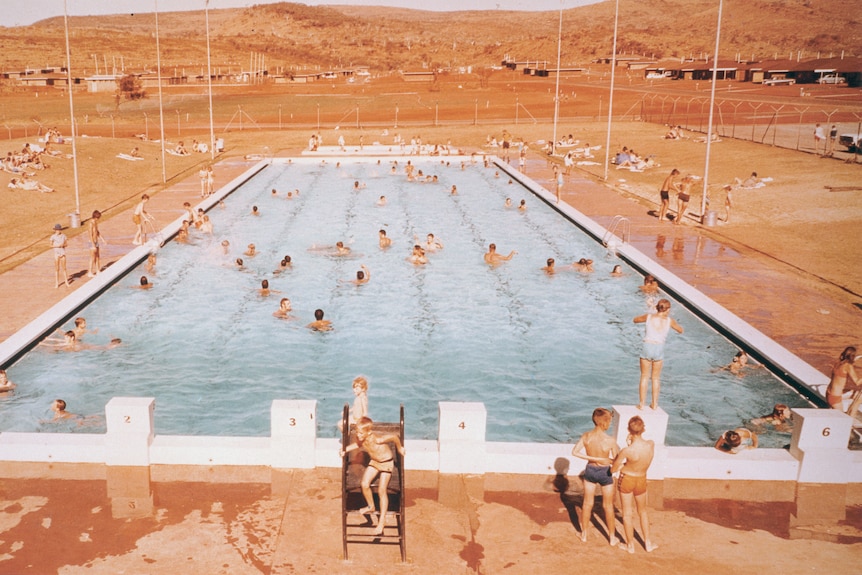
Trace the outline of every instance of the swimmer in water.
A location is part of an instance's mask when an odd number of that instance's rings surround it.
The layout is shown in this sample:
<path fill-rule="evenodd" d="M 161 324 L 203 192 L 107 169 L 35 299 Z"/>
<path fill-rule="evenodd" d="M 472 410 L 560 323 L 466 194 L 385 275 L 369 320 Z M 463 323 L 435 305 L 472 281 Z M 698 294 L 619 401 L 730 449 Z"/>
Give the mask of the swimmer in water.
<path fill-rule="evenodd" d="M 267 297 L 272 294 L 281 293 L 277 290 L 270 289 L 269 283 L 267 279 L 263 279 L 261 282 L 261 286 L 258 292 L 261 297 Z"/>
<path fill-rule="evenodd" d="M 314 313 L 315 320 L 307 325 L 308 328 L 314 331 L 324 332 L 332 330 L 333 328 L 331 321 L 324 319 L 324 311 L 321 309 L 316 309 Z"/>
<path fill-rule="evenodd" d="M 382 249 L 386 249 L 390 247 L 392 242 L 391 238 L 387 237 L 386 231 L 384 229 L 380 229 L 378 234 L 379 236 L 379 247 Z"/>
<path fill-rule="evenodd" d="M 152 288 L 154 284 L 150 283 L 147 276 L 141 276 L 139 281 L 139 285 L 135 286 L 131 286 L 134 288 L 147 290 Z"/>
<path fill-rule="evenodd" d="M 8 380 L 7 374 L 6 370 L 0 370 L 0 392 L 8 392 L 14 390 L 17 386 L 17 385 Z"/>
<path fill-rule="evenodd" d="M 554 275 L 556 270 L 555 269 L 555 262 L 554 258 L 548 258 L 546 261 L 546 266 L 544 266 L 540 269 L 549 275 Z"/>
<path fill-rule="evenodd" d="M 440 241 L 436 239 L 433 233 L 429 233 L 427 236 L 426 241 L 424 248 L 425 252 L 435 252 L 443 249 L 443 245 Z"/>
<path fill-rule="evenodd" d="M 291 301 L 287 298 L 282 298 L 280 302 L 279 309 L 274 312 L 272 316 L 283 319 L 289 319 L 292 308 Z"/>
<path fill-rule="evenodd" d="M 425 254 L 425 251 L 420 245 L 416 244 L 413 248 L 410 256 L 407 260 L 414 265 L 422 265 L 427 264 L 428 260 Z"/>
<path fill-rule="evenodd" d="M 513 250 L 506 256 L 497 253 L 495 244 L 491 243 L 489 246 L 489 250 L 484 256 L 484 261 L 488 264 L 494 266 L 500 265 L 503 261 L 507 261 L 511 260 L 513 256 L 517 254 L 517 251 Z"/>
<path fill-rule="evenodd" d="M 572 264 L 572 267 L 577 270 L 586 273 L 590 273 L 594 271 L 593 266 L 593 260 L 584 258 L 581 258 L 579 261 Z"/>
<path fill-rule="evenodd" d="M 356 272 L 356 278 L 348 281 L 350 283 L 357 286 L 365 284 L 370 280 L 370 271 L 365 265 L 361 265 L 361 270 Z"/>

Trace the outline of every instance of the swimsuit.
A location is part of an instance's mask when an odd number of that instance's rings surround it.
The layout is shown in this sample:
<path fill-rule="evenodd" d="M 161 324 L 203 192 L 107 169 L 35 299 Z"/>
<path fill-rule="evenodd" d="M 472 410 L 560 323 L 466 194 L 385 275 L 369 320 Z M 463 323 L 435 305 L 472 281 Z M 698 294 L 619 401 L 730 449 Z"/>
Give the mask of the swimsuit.
<path fill-rule="evenodd" d="M 662 200 L 669 200 L 669 191 L 667 190 L 663 190 L 660 192 L 660 196 Z"/>
<path fill-rule="evenodd" d="M 66 235 L 58 233 L 51 237 L 51 243 L 53 251 L 55 258 L 65 257 L 65 249 L 63 245 L 66 241 Z"/>
<path fill-rule="evenodd" d="M 665 341 L 670 327 L 670 319 L 666 317 L 664 322 L 652 323 L 659 316 L 650 314 L 647 318 L 641 358 L 650 361 L 655 362 L 662 361 Z"/>
<path fill-rule="evenodd" d="M 677 198 L 681 201 L 685 202 L 689 202 L 690 198 L 690 195 L 686 193 L 679 193 Z"/>
<path fill-rule="evenodd" d="M 619 493 L 632 493 L 636 496 L 646 493 L 647 489 L 647 480 L 646 476 L 628 476 L 620 472 L 618 484 Z"/>
<path fill-rule="evenodd" d="M 589 482 L 598 484 L 601 486 L 605 486 L 613 484 L 613 478 L 611 474 L 611 466 L 609 465 L 601 466 L 592 464 L 588 464 L 585 469 L 584 474 L 584 480 Z"/>
<path fill-rule="evenodd" d="M 371 458 L 369 465 L 374 468 L 383 473 L 389 473 L 391 474 L 394 470 L 394 460 L 390 459 L 383 461 L 377 461 Z"/>
<path fill-rule="evenodd" d="M 843 395 L 835 395 L 828 393 L 826 395 L 827 402 L 830 406 L 834 408 L 843 409 Z"/>

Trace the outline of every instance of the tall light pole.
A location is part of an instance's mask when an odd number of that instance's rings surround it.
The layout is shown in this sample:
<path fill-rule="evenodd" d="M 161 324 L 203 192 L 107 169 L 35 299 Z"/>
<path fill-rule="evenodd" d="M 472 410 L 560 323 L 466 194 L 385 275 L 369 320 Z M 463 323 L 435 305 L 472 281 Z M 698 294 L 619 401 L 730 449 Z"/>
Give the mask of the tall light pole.
<path fill-rule="evenodd" d="M 215 144 L 213 118 L 212 82 L 211 65 L 210 38 L 209 29 L 208 10 L 209 0 L 206 0 L 205 5 L 205 18 L 206 28 L 207 50 L 208 91 L 209 101 L 210 141 L 211 160 L 212 158 L 214 161 L 215 151 Z"/>
<path fill-rule="evenodd" d="M 159 36 L 158 13 L 158 1 L 154 0 L 155 8 L 155 26 L 156 36 L 157 58 L 157 74 L 159 101 L 160 132 L 160 136 L 162 172 L 163 183 L 166 183 L 165 148 L 165 138 L 164 121 L 161 72 Z"/>
<path fill-rule="evenodd" d="M 706 150 L 706 155 L 703 182 L 703 188 L 701 206 L 701 224 L 704 224 L 706 219 L 706 207 L 708 192 L 708 186 L 709 170 L 712 135 L 715 97 L 718 69 L 718 61 L 723 0 L 719 0 L 718 14 L 718 18 L 713 66 L 712 85 L 710 103 L 709 122 L 707 131 Z"/>
<path fill-rule="evenodd" d="M 558 52 L 556 78 L 554 101 L 555 103 L 554 115 L 553 138 L 551 149 L 551 154 L 554 155 L 555 153 L 557 138 L 557 125 L 559 113 L 559 87 L 560 73 L 561 51 L 562 24 L 563 10 L 563 0 L 561 0 L 560 3 L 559 26 L 558 37 Z"/>
<path fill-rule="evenodd" d="M 79 191 L 78 168 L 78 155 L 76 151 L 76 127 L 74 115 L 72 88 L 71 66 L 67 6 L 66 0 L 64 0 L 64 19 L 65 33 L 66 55 L 66 63 L 67 81 L 69 97 L 69 104 L 71 124 L 71 137 L 73 161 L 73 167 L 75 198 L 75 212 L 76 216 L 75 220 L 80 226 L 80 206 Z"/>
<path fill-rule="evenodd" d="M 608 114 L 608 120 L 606 146 L 606 155 L 604 169 L 604 180 L 607 181 L 608 176 L 610 153 L 611 130 L 612 120 L 613 101 L 616 61 L 617 36 L 618 30 L 619 0 L 616 0 L 612 54 L 612 64 L 609 99 Z"/>

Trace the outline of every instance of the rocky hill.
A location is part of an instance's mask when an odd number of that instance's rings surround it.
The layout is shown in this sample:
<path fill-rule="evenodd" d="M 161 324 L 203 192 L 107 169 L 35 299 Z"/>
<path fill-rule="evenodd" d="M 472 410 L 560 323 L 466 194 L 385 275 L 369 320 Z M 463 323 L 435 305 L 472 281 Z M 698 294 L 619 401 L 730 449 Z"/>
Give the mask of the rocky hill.
<path fill-rule="evenodd" d="M 269 70 L 367 65 L 377 72 L 430 67 L 498 65 L 506 53 L 515 59 L 556 61 L 559 12 L 466 11 L 446 13 L 395 8 L 343 6 L 313 7 L 290 2 L 239 9 L 211 10 L 209 15 L 213 66 L 248 68 L 251 53 L 263 53 Z M 766 58 L 795 56 L 800 50 L 803 57 L 862 54 L 862 13 L 860 0 L 725 0 L 721 44 L 722 58 Z M 700 0 L 621 0 L 618 47 L 619 52 L 657 58 L 697 57 L 714 51 L 717 3 Z M 73 68 L 95 72 L 94 56 L 100 67 L 122 61 L 127 69 L 153 68 L 156 60 L 154 13 L 140 13 L 110 16 L 70 17 Z M 5 70 L 63 64 L 65 58 L 63 18 L 51 18 L 26 27 L 0 27 L 0 46 Z M 585 64 L 595 57 L 610 55 L 615 1 L 564 10 L 562 60 L 567 65 Z M 159 13 L 161 60 L 165 67 L 198 67 L 206 64 L 204 11 Z"/>

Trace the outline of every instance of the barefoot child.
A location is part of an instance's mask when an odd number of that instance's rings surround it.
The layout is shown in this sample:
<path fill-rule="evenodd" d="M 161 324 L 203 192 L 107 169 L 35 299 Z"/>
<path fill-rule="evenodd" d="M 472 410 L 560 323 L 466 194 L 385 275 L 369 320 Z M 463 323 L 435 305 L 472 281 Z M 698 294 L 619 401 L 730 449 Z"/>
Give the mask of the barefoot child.
<path fill-rule="evenodd" d="M 627 447 L 623 448 L 616 457 L 612 465 L 611 473 L 619 472 L 618 489 L 621 497 L 625 538 L 625 545 L 620 548 L 630 553 L 635 553 L 633 517 L 633 507 L 637 508 L 645 550 L 650 553 L 658 547 L 651 542 L 647 505 L 647 472 L 654 455 L 654 441 L 643 439 L 642 435 L 645 430 L 644 422 L 638 415 L 628 421 L 628 430 Z"/>
<path fill-rule="evenodd" d="M 634 318 L 633 322 L 638 324 L 642 323 L 646 324 L 642 351 L 640 357 L 640 365 L 639 402 L 636 408 L 643 409 L 646 399 L 648 381 L 652 381 L 652 394 L 651 409 L 656 409 L 660 390 L 660 379 L 663 363 L 663 355 L 666 338 L 670 328 L 682 335 L 683 329 L 674 319 L 669 317 L 670 303 L 667 299 L 661 299 L 656 303 L 656 314 L 645 314 Z"/>
<path fill-rule="evenodd" d="M 587 541 L 587 530 L 590 523 L 597 485 L 601 491 L 604 512 L 610 546 L 616 546 L 619 542 L 616 536 L 614 509 L 614 481 L 611 472 L 611 465 L 619 450 L 615 439 L 606 433 L 612 421 L 612 413 L 604 408 L 598 408 L 593 411 L 592 419 L 595 426 L 593 430 L 586 432 L 572 450 L 572 455 L 588 461 L 584 474 L 584 494 L 581 524 L 581 541 Z"/>
<path fill-rule="evenodd" d="M 341 456 L 357 449 L 365 451 L 370 457 L 370 462 L 364 473 L 361 483 L 362 493 L 368 505 L 359 511 L 364 515 L 375 513 L 374 499 L 371 489 L 371 483 L 379 472 L 378 496 L 380 503 L 380 514 L 374 534 L 379 535 L 383 533 L 389 504 L 387 489 L 394 467 L 394 457 L 389 443 L 394 443 L 400 455 L 404 457 L 405 451 L 398 436 L 392 435 L 376 436 L 373 430 L 373 421 L 367 417 L 362 417 L 356 424 L 357 441 L 341 450 Z"/>

